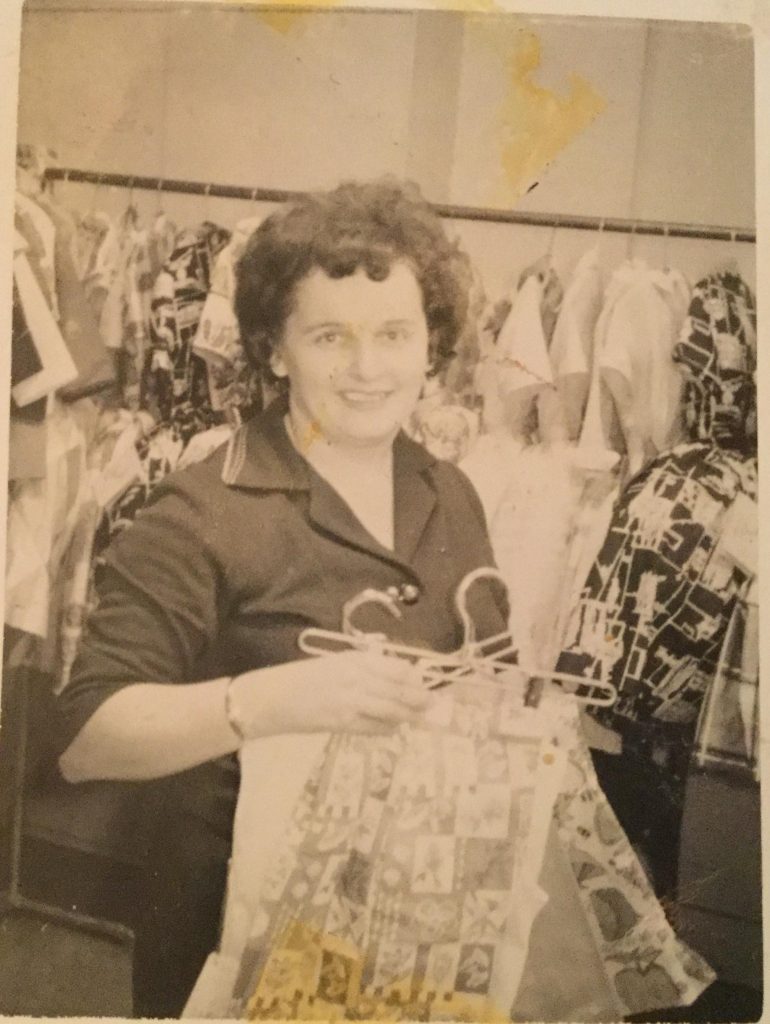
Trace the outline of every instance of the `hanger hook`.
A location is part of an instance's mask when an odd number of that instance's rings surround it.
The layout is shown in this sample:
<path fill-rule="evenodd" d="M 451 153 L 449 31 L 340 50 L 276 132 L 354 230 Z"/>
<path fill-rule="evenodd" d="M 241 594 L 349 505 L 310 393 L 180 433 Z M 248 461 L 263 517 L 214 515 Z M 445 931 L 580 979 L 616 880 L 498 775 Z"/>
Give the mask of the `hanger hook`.
<path fill-rule="evenodd" d="M 555 243 L 558 226 L 558 221 L 554 220 L 551 225 L 551 231 L 548 244 L 547 255 L 549 259 L 551 258 L 554 250 Z"/>
<path fill-rule="evenodd" d="M 343 605 L 342 614 L 342 632 L 349 635 L 362 635 L 363 631 L 353 625 L 352 618 L 355 612 L 365 605 L 371 603 L 381 604 L 395 618 L 401 618 L 402 614 L 395 599 L 387 593 L 371 588 L 367 588 L 352 598 Z"/>
<path fill-rule="evenodd" d="M 628 241 L 628 257 L 629 259 L 633 258 L 634 253 L 637 225 L 637 220 L 632 220 Z"/>
<path fill-rule="evenodd" d="M 468 573 L 462 580 L 457 589 L 455 597 L 455 604 L 463 626 L 463 649 L 467 651 L 475 641 L 476 628 L 467 606 L 467 596 L 471 587 L 480 579 L 494 579 L 501 583 L 507 593 L 507 586 L 501 573 L 495 567 L 480 567 Z"/>
<path fill-rule="evenodd" d="M 95 213 L 97 196 L 104 177 L 103 173 L 97 173 L 91 201 L 91 213 Z"/>

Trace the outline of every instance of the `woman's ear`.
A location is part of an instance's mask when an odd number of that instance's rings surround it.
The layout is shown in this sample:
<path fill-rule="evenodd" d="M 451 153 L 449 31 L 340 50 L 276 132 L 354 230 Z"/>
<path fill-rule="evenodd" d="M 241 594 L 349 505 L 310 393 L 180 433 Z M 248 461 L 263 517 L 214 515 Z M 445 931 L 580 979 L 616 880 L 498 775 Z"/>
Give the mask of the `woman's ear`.
<path fill-rule="evenodd" d="M 288 376 L 288 370 L 285 364 L 280 344 L 272 350 L 270 357 L 270 367 L 276 378 L 284 378 Z"/>

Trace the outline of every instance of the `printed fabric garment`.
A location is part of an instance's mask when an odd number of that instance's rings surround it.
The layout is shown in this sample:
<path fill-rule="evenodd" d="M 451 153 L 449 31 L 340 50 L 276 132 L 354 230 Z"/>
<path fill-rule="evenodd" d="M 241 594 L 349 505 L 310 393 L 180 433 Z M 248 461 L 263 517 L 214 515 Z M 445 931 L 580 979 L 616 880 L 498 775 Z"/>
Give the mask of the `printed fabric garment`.
<path fill-rule="evenodd" d="M 163 264 L 160 256 L 165 256 L 165 232 L 169 229 L 163 220 L 157 219 L 152 229 L 140 228 L 136 211 L 129 206 L 122 220 L 117 263 L 103 307 L 101 321 L 105 341 L 115 352 L 123 404 L 134 412 L 140 408 L 142 376 L 150 348 L 151 306 L 154 286 Z"/>
<path fill-rule="evenodd" d="M 376 1018 L 382 1019 L 615 1020 L 630 1014 L 689 1004 L 714 978 L 708 966 L 675 938 L 635 856 L 597 784 L 571 699 L 547 692 L 538 710 L 524 706 L 515 686 L 477 689 L 458 683 L 440 696 L 425 722 L 384 740 L 349 736 L 276 737 L 245 746 L 222 944 L 208 963 L 185 1016 Z"/>
<path fill-rule="evenodd" d="M 209 286 L 213 261 L 229 240 L 229 232 L 206 221 L 195 231 L 183 233 L 155 283 L 151 314 L 151 348 L 144 372 L 141 403 L 184 444 L 196 433 L 217 424 L 222 417 L 212 408 L 206 363 L 192 349 Z"/>
<path fill-rule="evenodd" d="M 580 434 L 588 396 L 593 358 L 594 331 L 601 309 L 604 289 L 602 273 L 598 260 L 598 247 L 587 251 L 578 262 L 564 295 L 549 348 L 554 377 L 565 412 L 568 438 L 576 441 Z"/>
<path fill-rule="evenodd" d="M 756 315 L 754 298 L 748 286 L 736 274 L 722 273 L 709 276 L 696 285 L 686 320 L 674 352 L 674 359 L 686 372 L 684 400 L 686 429 L 692 440 L 709 440 L 728 450 L 753 451 L 756 446 Z"/>
<path fill-rule="evenodd" d="M 88 438 L 86 457 L 86 483 L 81 504 L 53 586 L 56 591 L 55 608 L 44 650 L 54 676 L 54 691 L 59 692 L 68 684 L 84 627 L 89 614 L 96 606 L 94 583 L 94 544 L 98 526 L 105 509 L 130 486 L 141 478 L 141 465 L 136 448 L 136 439 L 146 428 L 139 418 L 125 410 L 107 408 L 98 412 Z"/>
<path fill-rule="evenodd" d="M 613 718 L 693 723 L 709 679 L 734 600 L 752 573 L 725 552 L 724 532 L 729 512 L 739 498 L 757 500 L 756 427 L 756 333 L 753 297 L 741 281 L 721 275 L 696 287 L 688 320 L 674 356 L 686 366 L 690 378 L 686 392 L 685 422 L 691 441 L 663 454 L 628 484 L 618 504 L 603 548 L 589 575 L 571 627 L 572 638 L 561 658 L 566 671 L 594 675 L 602 666 L 619 690 L 619 699 L 609 715 Z"/>
<path fill-rule="evenodd" d="M 477 413 L 454 400 L 453 396 L 434 378 L 426 383 L 422 395 L 412 416 L 408 435 L 425 447 L 434 457 L 444 459 L 457 464 L 465 457 L 472 448 L 478 434 L 479 426 Z"/>
<path fill-rule="evenodd" d="M 689 1005 L 716 979 L 713 971 L 703 959 L 677 938 L 640 862 L 600 786 L 581 732 L 576 726 L 561 791 L 555 803 L 554 817 L 560 848 L 566 854 L 595 945 L 620 1012 L 613 1019 Z M 549 999 L 570 977 L 577 991 L 581 981 L 570 968 L 576 953 L 571 952 L 556 961 L 558 978 L 552 979 L 554 988 L 547 989 Z M 552 956 L 557 955 L 563 921 L 557 921 L 551 930 L 547 949 Z M 545 1003 L 544 1009 L 551 1010 L 550 1018 L 539 1016 L 528 1019 L 571 1019 L 557 1014 L 560 1007 Z M 574 1013 L 575 999 L 571 999 L 572 1019 L 592 1019 Z"/>
<path fill-rule="evenodd" d="M 226 412 L 230 420 L 236 425 L 251 411 L 261 406 L 260 383 L 256 372 L 250 367 L 240 340 L 239 329 L 233 306 L 235 290 L 235 266 L 250 236 L 261 222 L 262 217 L 251 217 L 237 223 L 229 242 L 216 257 L 211 274 L 210 290 L 206 298 L 193 344 L 193 352 L 206 362 L 212 409 Z"/>
<path fill-rule="evenodd" d="M 83 498 L 87 440 L 74 407 L 54 401 L 48 417 L 46 475 L 41 479 L 21 481 L 14 487 L 9 502 L 7 533 L 5 623 L 15 629 L 43 638 L 47 637 L 51 607 L 51 586 L 71 536 Z"/>
<path fill-rule="evenodd" d="M 78 275 L 75 260 L 75 222 L 61 209 L 47 202 L 43 207 L 56 226 L 55 249 L 55 280 L 59 314 L 59 325 L 68 349 L 77 369 L 77 378 L 59 390 L 59 397 L 68 402 L 111 389 L 115 382 L 114 364 L 101 338 L 97 320 Z"/>
<path fill-rule="evenodd" d="M 508 1020 L 526 957 L 529 931 L 544 898 L 537 885 L 554 802 L 564 768 L 557 718 L 540 710 L 523 708 L 519 689 L 460 682 L 438 696 L 423 722 L 385 738 L 336 733 L 330 740 L 320 767 L 310 777 L 294 811 L 288 832 L 266 875 L 228 1015 L 251 1018 L 456 1019 Z"/>
<path fill-rule="evenodd" d="M 659 456 L 627 485 L 615 509 L 606 539 L 589 573 L 569 625 L 568 636 L 557 666 L 560 670 L 596 678 L 604 673 L 619 692 L 614 708 L 593 712 L 593 716 L 622 735 L 623 757 L 597 761 L 601 779 L 628 834 L 634 834 L 649 860 L 659 892 L 670 893 L 675 886 L 678 838 L 684 799 L 684 785 L 697 717 L 715 668 L 733 607 L 752 580 L 752 567 L 736 555 L 730 526 L 739 507 L 749 508 L 744 517 L 756 520 L 757 468 L 755 449 L 756 393 L 753 378 L 756 357 L 753 304 L 745 286 L 722 290 L 715 303 L 705 304 L 710 286 L 695 288 L 687 332 L 676 349 L 676 357 L 685 362 L 691 379 L 686 390 L 686 429 L 693 440 Z"/>
<path fill-rule="evenodd" d="M 658 271 L 641 265 L 636 277 L 619 296 L 606 320 L 597 357 L 602 378 L 612 395 L 618 414 L 631 474 L 635 473 L 651 458 L 682 440 L 681 409 L 682 378 L 671 357 L 685 319 L 690 297 L 689 287 L 683 276 L 677 271 Z"/>
<path fill-rule="evenodd" d="M 739 494 L 756 499 L 756 469 L 754 463 L 702 443 L 681 445 L 661 456 L 629 483 L 617 504 L 605 542 L 589 574 L 559 664 L 561 670 L 598 679 L 602 671 L 620 691 L 613 709 L 593 713 L 610 724 L 622 719 L 688 724 L 694 721 L 713 671 L 733 601 L 746 584 L 747 574 L 721 553 L 719 542 L 728 511 Z"/>
<path fill-rule="evenodd" d="M 93 554 L 97 562 L 115 537 L 133 522 L 137 514 L 144 506 L 155 487 L 176 468 L 184 447 L 182 440 L 171 426 L 162 424 L 154 427 L 146 433 L 139 433 L 128 450 L 123 451 L 126 468 L 129 474 L 136 474 L 125 489 L 102 513 L 96 531 L 93 547 Z"/>

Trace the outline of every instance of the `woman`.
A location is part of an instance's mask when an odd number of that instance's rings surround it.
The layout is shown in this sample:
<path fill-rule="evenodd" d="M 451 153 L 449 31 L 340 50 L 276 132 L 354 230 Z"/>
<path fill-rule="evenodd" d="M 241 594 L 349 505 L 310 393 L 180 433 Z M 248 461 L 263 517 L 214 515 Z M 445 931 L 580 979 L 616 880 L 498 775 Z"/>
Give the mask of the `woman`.
<path fill-rule="evenodd" d="M 493 563 L 480 504 L 466 478 L 449 463 L 438 462 L 401 432 L 427 380 L 449 361 L 467 309 L 467 265 L 424 202 L 397 184 L 347 185 L 329 194 L 305 197 L 272 215 L 255 231 L 238 265 L 236 303 L 242 338 L 253 364 L 282 395 L 264 414 L 242 426 L 225 449 L 162 482 L 132 527 L 116 539 L 100 581 L 100 606 L 93 616 L 64 701 L 68 732 L 60 770 L 69 781 L 96 779 L 161 780 L 145 788 L 152 824 L 136 927 L 135 1013 L 145 1016 L 178 1016 L 207 954 L 216 946 L 238 781 L 235 753 L 245 738 L 292 732 L 342 730 L 379 733 L 414 719 L 426 707 L 426 695 L 405 663 L 355 652 L 301 661 L 297 637 L 308 626 L 339 629 L 342 604 L 367 587 L 388 591 L 402 604 L 400 621 L 376 610 L 356 621 L 359 626 L 443 651 L 457 647 L 462 637 L 453 606 L 454 589 L 469 570 Z M 500 592 L 487 584 L 474 587 L 472 611 L 480 637 L 505 629 L 506 612 Z"/>

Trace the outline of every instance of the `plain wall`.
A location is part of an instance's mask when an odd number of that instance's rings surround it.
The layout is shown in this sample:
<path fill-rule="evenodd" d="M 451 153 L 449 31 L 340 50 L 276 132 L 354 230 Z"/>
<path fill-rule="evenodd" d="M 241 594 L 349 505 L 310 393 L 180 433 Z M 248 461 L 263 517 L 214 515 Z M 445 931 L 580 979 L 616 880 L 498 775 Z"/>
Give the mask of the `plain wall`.
<path fill-rule="evenodd" d="M 56 10 L 56 0 L 32 0 L 23 19 L 18 138 L 54 147 L 63 166 L 284 189 L 322 188 L 344 178 L 370 178 L 387 172 L 414 178 L 430 200 L 558 213 L 752 227 L 754 220 L 752 40 L 745 30 L 730 26 L 635 21 L 447 14 L 321 12 L 278 21 L 238 7 L 77 12 Z M 566 276 L 591 239 L 591 233 L 463 222 L 457 226 L 492 296 L 511 285 L 525 265 L 552 245 L 556 267 Z M 603 110 L 537 173 L 527 195 L 505 175 L 500 159 L 507 138 L 532 126 L 532 110 L 569 112 L 576 77 L 603 102 Z M 608 269 L 629 253 L 679 266 L 693 281 L 731 257 L 753 284 L 753 245 L 635 238 L 607 234 L 600 245 Z M 181 224 L 212 217 L 228 226 L 259 208 L 245 202 L 166 195 L 161 204 Z M 65 202 L 117 211 L 126 204 L 126 191 L 61 183 L 57 188 Z M 540 62 L 519 82 L 511 78 L 511 54 L 534 37 Z M 137 195 L 139 207 L 151 211 L 161 202 L 154 194 Z"/>

